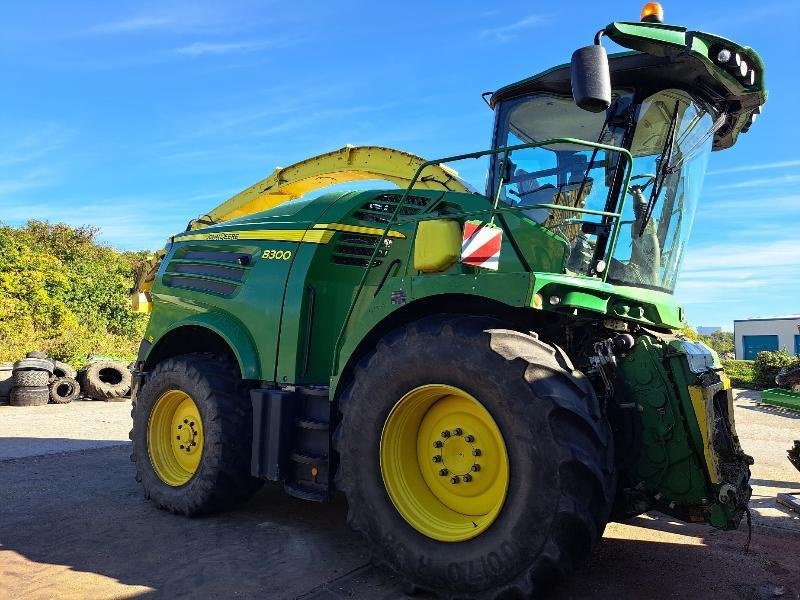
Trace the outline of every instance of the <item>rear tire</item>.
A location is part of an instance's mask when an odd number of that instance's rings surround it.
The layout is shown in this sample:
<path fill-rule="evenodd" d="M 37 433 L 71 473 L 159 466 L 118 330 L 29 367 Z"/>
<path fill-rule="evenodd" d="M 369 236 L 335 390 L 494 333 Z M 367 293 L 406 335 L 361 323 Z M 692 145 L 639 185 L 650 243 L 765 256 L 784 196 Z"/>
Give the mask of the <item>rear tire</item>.
<path fill-rule="evenodd" d="M 503 324 L 493 319 L 439 315 L 415 322 L 386 336 L 356 367 L 352 383 L 340 398 L 341 421 L 334 438 L 341 459 L 336 483 L 348 498 L 348 523 L 368 539 L 377 559 L 399 573 L 410 587 L 431 591 L 443 597 L 525 597 L 542 592 L 582 562 L 600 538 L 610 513 L 615 485 L 611 431 L 590 384 L 560 349 L 540 341 L 537 336 L 502 328 Z M 416 526 L 402 516 L 389 494 L 380 461 L 382 436 L 395 411 L 411 392 L 432 384 L 451 386 L 473 397 L 488 411 L 504 439 L 508 460 L 508 486 L 502 506 L 490 526 L 476 536 L 456 542 L 444 542 L 419 532 L 426 528 L 424 518 Z M 428 447 L 428 440 L 422 440 L 418 448 Z"/>
<path fill-rule="evenodd" d="M 177 514 L 192 515 L 226 510 L 247 499 L 261 487 L 262 481 L 250 475 L 252 432 L 252 407 L 247 390 L 235 364 L 218 356 L 197 353 L 168 359 L 158 364 L 136 395 L 132 407 L 133 427 L 130 436 L 133 443 L 132 459 L 136 467 L 136 476 L 144 488 L 145 497 L 161 508 Z M 193 472 L 171 468 L 175 463 L 159 444 L 169 444 L 175 434 L 185 430 L 171 432 L 159 443 L 157 426 L 150 435 L 151 424 L 159 422 L 151 416 L 158 414 L 157 405 L 176 392 L 191 398 L 200 420 L 199 426 L 193 425 L 201 434 L 200 456 Z M 174 447 L 177 457 L 182 450 Z M 171 480 L 169 474 L 178 472 Z M 152 461 L 151 456 L 162 457 Z"/>

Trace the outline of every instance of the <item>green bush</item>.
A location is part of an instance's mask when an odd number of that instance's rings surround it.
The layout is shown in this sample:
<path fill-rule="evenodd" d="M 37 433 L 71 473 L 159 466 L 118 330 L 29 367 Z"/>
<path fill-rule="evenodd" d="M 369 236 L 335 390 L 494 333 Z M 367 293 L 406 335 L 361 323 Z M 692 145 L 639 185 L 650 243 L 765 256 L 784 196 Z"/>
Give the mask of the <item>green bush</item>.
<path fill-rule="evenodd" d="M 132 267 L 145 254 L 119 251 L 95 242 L 97 229 L 36 221 L 30 221 L 24 228 L 14 228 L 0 224 L 0 362 L 17 360 L 32 350 L 43 350 L 55 358 L 80 365 L 88 354 L 112 355 L 128 361 L 134 357 L 148 318 L 129 311 L 128 291 L 133 283 Z"/>
<path fill-rule="evenodd" d="M 754 361 L 750 360 L 721 360 L 724 371 L 731 381 L 733 387 L 752 389 L 758 389 L 754 379 Z"/>
<path fill-rule="evenodd" d="M 782 367 L 800 364 L 800 358 L 792 355 L 785 350 L 772 352 L 768 351 L 758 353 L 754 362 L 754 380 L 756 385 L 762 389 L 776 387 L 775 378 L 778 372 Z"/>

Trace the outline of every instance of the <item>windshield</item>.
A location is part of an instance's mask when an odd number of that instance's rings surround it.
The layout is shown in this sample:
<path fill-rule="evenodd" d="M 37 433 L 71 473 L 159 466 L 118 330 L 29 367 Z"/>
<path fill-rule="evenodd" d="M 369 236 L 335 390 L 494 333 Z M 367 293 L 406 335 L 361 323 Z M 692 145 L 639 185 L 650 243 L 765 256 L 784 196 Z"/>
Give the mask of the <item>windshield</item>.
<path fill-rule="evenodd" d="M 633 92 L 615 89 L 611 106 L 606 113 L 591 113 L 578 108 L 571 97 L 541 93 L 503 102 L 498 117 L 496 148 L 568 137 L 619 147 L 629 147 L 634 159 L 631 183 L 625 203 L 619 235 L 609 265 L 605 265 L 606 241 L 612 232 L 612 219 L 601 215 L 577 212 L 573 209 L 613 212 L 618 210 L 617 190 L 621 185 L 620 153 L 573 144 L 557 144 L 514 151 L 503 173 L 499 196 L 501 203 L 521 208 L 522 218 L 537 223 L 565 245 L 565 273 L 577 275 L 600 275 L 607 267 L 609 282 L 672 292 L 692 224 L 715 128 L 722 122 L 713 123 L 710 115 L 681 90 L 663 90 L 645 99 L 640 106 L 633 106 Z M 490 194 L 502 177 L 499 157 L 491 172 L 488 188 Z"/>
<path fill-rule="evenodd" d="M 518 150 L 511 154 L 511 163 L 504 173 L 504 182 L 499 192 L 501 202 L 511 206 L 523 207 L 524 218 L 537 222 L 564 244 L 567 259 L 566 272 L 574 274 L 593 275 L 593 257 L 599 235 L 610 231 L 601 216 L 576 212 L 571 209 L 584 209 L 592 211 L 613 210 L 616 203 L 612 196 L 620 153 L 573 144 L 556 144 Z M 631 107 L 632 93 L 615 90 L 612 105 L 606 113 L 592 113 L 578 108 L 571 97 L 542 93 L 506 102 L 500 113 L 497 146 L 510 146 L 566 137 L 622 147 L 629 121 L 626 117 Z M 499 160 L 493 172 L 495 181 L 499 180 Z M 557 205 L 565 208 L 538 207 L 543 204 Z M 490 189 L 497 184 L 491 181 Z"/>
<path fill-rule="evenodd" d="M 712 143 L 715 126 L 710 115 L 683 92 L 676 90 L 664 90 L 644 100 L 639 110 L 631 150 L 634 160 L 633 172 L 622 220 L 622 227 L 609 267 L 608 280 L 615 283 L 645 287 L 671 292 L 674 288 L 681 261 L 690 232 Z"/>

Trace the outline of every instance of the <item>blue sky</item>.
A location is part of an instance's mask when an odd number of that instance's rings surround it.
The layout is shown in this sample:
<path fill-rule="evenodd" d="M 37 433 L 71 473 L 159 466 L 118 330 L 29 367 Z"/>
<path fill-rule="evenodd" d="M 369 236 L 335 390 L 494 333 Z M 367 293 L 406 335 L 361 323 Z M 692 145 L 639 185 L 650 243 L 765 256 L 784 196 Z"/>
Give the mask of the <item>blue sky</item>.
<path fill-rule="evenodd" d="M 331 2 L 181 1 L 43 1 L 5 4 L 0 27 L 0 64 L 4 80 L 0 100 L 0 220 L 17 226 L 30 218 L 99 226 L 102 240 L 122 249 L 159 248 L 169 235 L 183 229 L 187 221 L 270 173 L 275 167 L 352 143 L 393 146 L 431 158 L 489 147 L 492 116 L 479 95 L 567 60 L 575 48 L 590 43 L 595 31 L 611 20 L 637 20 L 642 2 L 551 2 Z M 667 21 L 717 33 L 754 47 L 765 58 L 770 98 L 759 121 L 734 149 L 712 154 L 703 195 L 677 295 L 694 325 L 731 327 L 734 318 L 800 312 L 800 138 L 796 41 L 800 35 L 796 2 L 729 1 L 725 3 L 664 2 Z M 483 175 L 476 168 L 465 175 L 481 188 Z"/>

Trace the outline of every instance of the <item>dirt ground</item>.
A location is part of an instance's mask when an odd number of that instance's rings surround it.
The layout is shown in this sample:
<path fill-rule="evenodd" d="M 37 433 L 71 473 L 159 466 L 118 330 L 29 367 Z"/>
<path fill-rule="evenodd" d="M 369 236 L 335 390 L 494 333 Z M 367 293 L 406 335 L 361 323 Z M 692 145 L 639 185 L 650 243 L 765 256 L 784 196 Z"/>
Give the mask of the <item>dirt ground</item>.
<path fill-rule="evenodd" d="M 161 512 L 144 500 L 129 461 L 129 403 L 76 402 L 70 405 L 23 408 L 0 406 L 0 598 L 130 598 L 143 596 L 181 598 L 280 598 L 327 599 L 358 598 L 383 599 L 405 598 L 397 580 L 386 571 L 371 566 L 366 546 L 345 524 L 346 505 L 341 499 L 323 506 L 286 497 L 277 485 L 266 486 L 256 497 L 235 512 L 190 520 Z M 753 537 L 749 552 L 745 553 L 746 524 L 735 532 L 719 532 L 704 526 L 681 524 L 653 513 L 624 524 L 611 524 L 589 563 L 551 595 L 558 599 L 609 598 L 800 598 L 800 516 L 776 505 L 776 492 L 800 490 L 800 474 L 784 458 L 792 439 L 800 438 L 800 414 L 761 408 L 751 393 L 739 394 L 736 403 L 737 426 L 746 451 L 754 455 Z"/>

